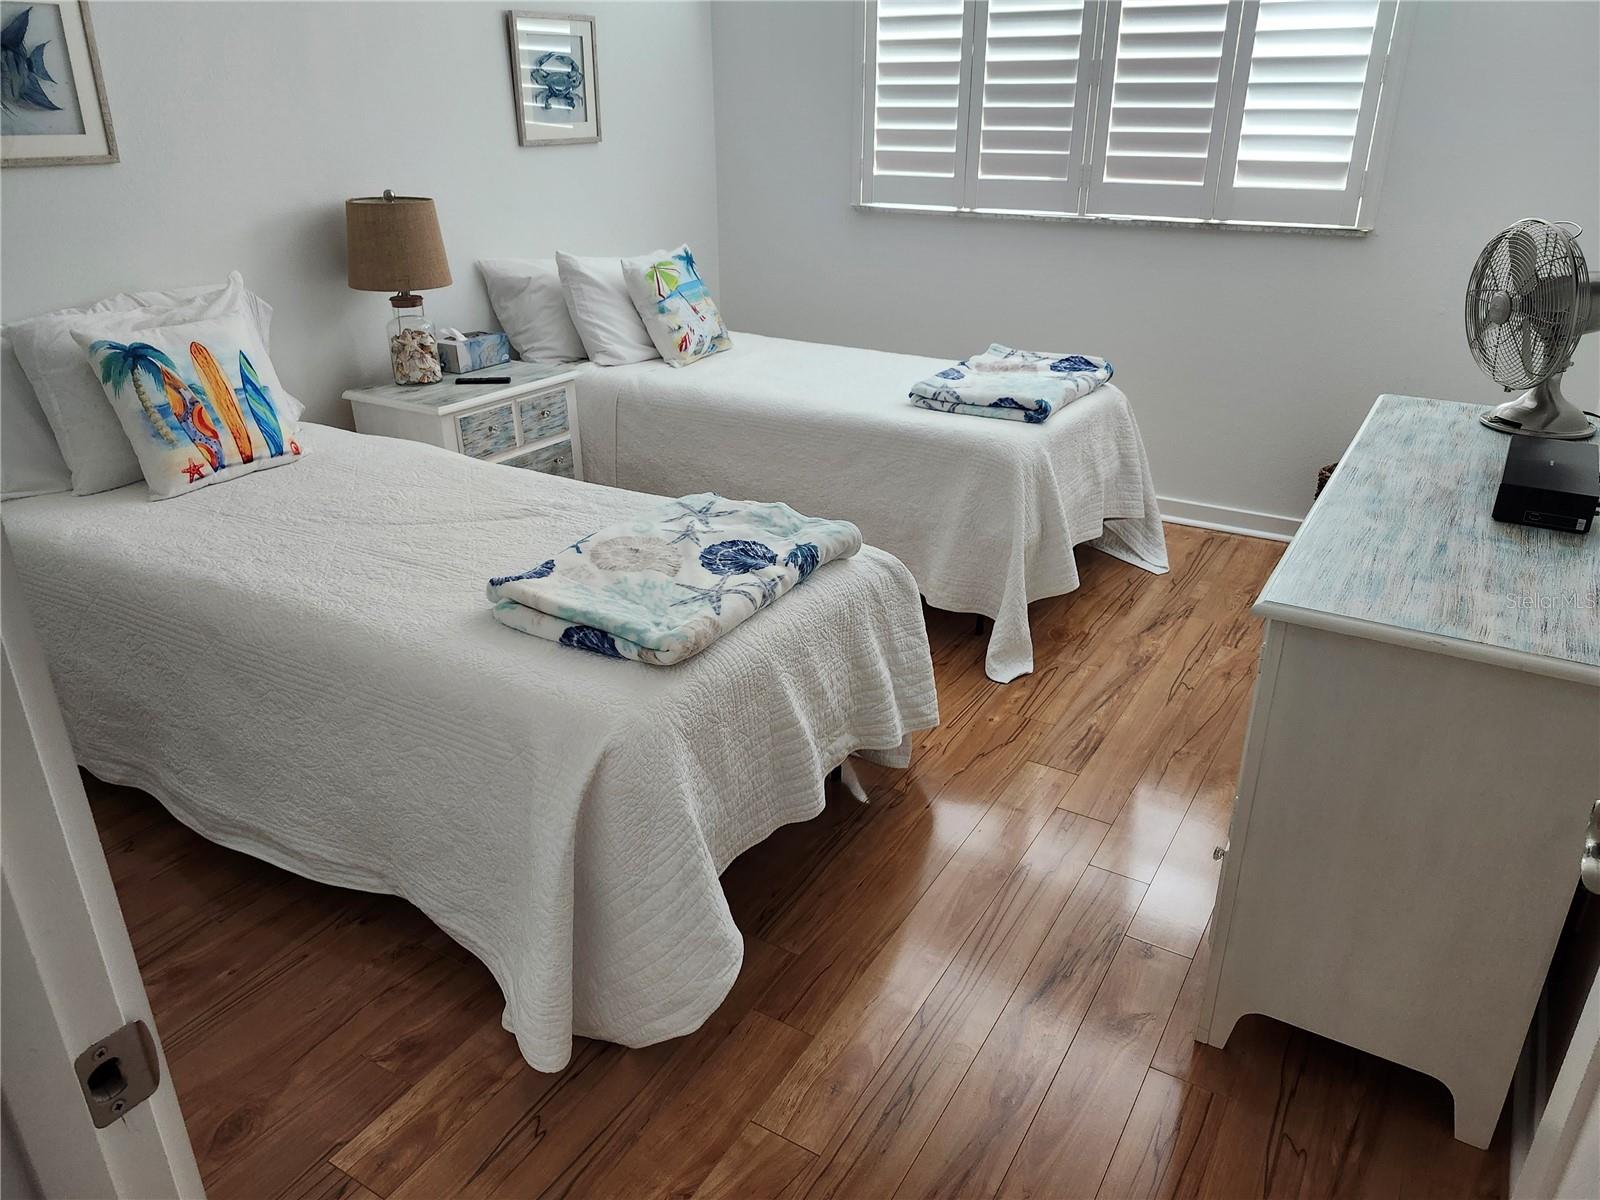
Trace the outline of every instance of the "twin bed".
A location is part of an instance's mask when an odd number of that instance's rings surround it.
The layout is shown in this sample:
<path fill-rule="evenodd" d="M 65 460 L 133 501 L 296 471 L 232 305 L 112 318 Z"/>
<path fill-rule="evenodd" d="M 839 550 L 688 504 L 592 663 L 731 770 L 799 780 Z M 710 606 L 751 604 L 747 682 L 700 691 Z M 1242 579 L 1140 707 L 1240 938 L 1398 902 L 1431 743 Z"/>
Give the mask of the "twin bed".
<path fill-rule="evenodd" d="M 589 483 L 503 468 L 419 444 L 302 425 L 300 463 L 156 504 L 141 483 L 94 495 L 56 494 L 6 501 L 3 520 L 81 762 L 98 777 L 146 789 L 200 834 L 319 881 L 405 896 L 491 968 L 506 998 L 504 1021 L 535 1068 L 565 1066 L 575 1034 L 640 1046 L 694 1030 L 723 998 L 740 969 L 742 946 L 718 882 L 729 861 L 780 826 L 818 813 L 826 774 L 857 752 L 894 767 L 908 761 L 911 735 L 939 721 L 920 601 L 994 618 L 988 674 L 1006 681 L 1032 668 L 1026 603 L 1076 587 L 1073 546 L 1086 543 L 1152 571 L 1165 570 L 1164 544 L 1144 449 L 1125 396 L 1106 385 L 1038 425 L 929 413 L 906 403 L 906 386 L 942 365 L 930 359 L 740 335 L 731 351 L 678 371 L 659 361 L 585 370 L 577 391 Z M 683 665 L 664 669 L 592 655 L 511 631 L 489 618 L 484 582 L 658 502 L 651 495 L 711 491 L 856 521 L 867 542 Z"/>
<path fill-rule="evenodd" d="M 100 778 L 146 789 L 201 835 L 325 883 L 405 896 L 491 968 L 506 998 L 504 1022 L 536 1069 L 562 1068 L 575 1034 L 640 1046 L 694 1030 L 720 1002 L 740 969 L 742 946 L 718 882 L 729 861 L 779 827 L 820 812 L 825 775 L 853 752 L 903 766 L 912 733 L 938 723 L 926 635 L 914 583 L 898 561 L 870 547 L 835 563 L 687 663 L 664 669 L 592 655 L 511 631 L 491 620 L 482 590 L 488 577 L 658 502 L 654 498 L 487 464 L 424 445 L 302 425 L 306 456 L 296 465 L 156 504 L 141 483 L 88 497 L 62 494 L 7 501 L 3 519 L 81 764 Z"/>
<path fill-rule="evenodd" d="M 1146 453 L 1126 396 L 1112 384 L 1103 385 L 1039 424 L 928 412 L 907 401 L 909 386 L 950 364 L 936 359 L 738 333 L 730 350 L 678 370 L 657 359 L 624 366 L 586 366 L 577 386 L 579 421 L 588 479 L 640 491 L 674 495 L 710 490 L 743 500 L 781 499 L 804 512 L 854 521 L 867 543 L 887 551 L 908 566 L 928 604 L 944 610 L 979 613 L 994 620 L 985 663 L 990 678 L 1006 683 L 1034 668 L 1027 607 L 1031 601 L 1074 591 L 1080 582 L 1073 549 L 1082 543 L 1159 574 L 1167 569 L 1164 537 Z"/>

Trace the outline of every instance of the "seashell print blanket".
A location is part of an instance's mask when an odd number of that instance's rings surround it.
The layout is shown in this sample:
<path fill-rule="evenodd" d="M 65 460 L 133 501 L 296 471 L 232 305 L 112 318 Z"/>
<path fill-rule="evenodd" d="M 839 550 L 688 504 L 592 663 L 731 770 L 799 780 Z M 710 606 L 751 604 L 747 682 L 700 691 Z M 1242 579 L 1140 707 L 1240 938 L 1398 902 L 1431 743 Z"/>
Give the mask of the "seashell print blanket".
<path fill-rule="evenodd" d="M 913 385 L 909 397 L 915 406 L 931 410 L 1042 423 L 1058 408 L 1089 393 L 1110 380 L 1114 369 L 1108 360 L 1094 356 L 1018 350 L 996 343 L 983 353 L 953 365 Z"/>
<path fill-rule="evenodd" d="M 854 555 L 862 543 L 858 528 L 847 522 L 808 517 L 783 504 L 734 501 L 707 493 L 683 497 L 583 538 L 523 573 L 491 579 L 487 590 L 495 619 L 516 630 L 595 653 L 657 665 L 673 665 L 692 657 L 834 559 Z"/>

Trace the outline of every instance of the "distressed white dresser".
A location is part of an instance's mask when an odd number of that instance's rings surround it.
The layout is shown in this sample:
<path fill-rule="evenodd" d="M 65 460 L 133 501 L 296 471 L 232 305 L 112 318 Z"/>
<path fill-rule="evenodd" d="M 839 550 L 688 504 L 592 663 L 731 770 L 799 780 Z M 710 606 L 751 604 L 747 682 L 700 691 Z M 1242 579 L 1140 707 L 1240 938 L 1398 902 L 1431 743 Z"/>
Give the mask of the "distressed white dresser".
<path fill-rule="evenodd" d="M 1508 440 L 1478 423 L 1479 406 L 1385 395 L 1378 402 L 1257 601 L 1266 629 L 1240 783 L 1212 926 L 1212 956 L 1197 1037 L 1222 1047 L 1241 1015 L 1260 1012 L 1408 1066 L 1443 1080 L 1455 1100 L 1455 1136 L 1481 1148 L 1491 1140 L 1577 879 L 1586 821 L 1600 789 L 1600 538 L 1499 524 L 1490 515 Z"/>
<path fill-rule="evenodd" d="M 582 479 L 581 450 L 576 419 L 576 372 L 573 367 L 512 361 L 461 375 L 446 375 L 441 383 L 418 386 L 388 385 L 346 391 L 343 397 L 351 403 L 356 426 L 359 432 L 426 442 L 487 461 Z M 469 379 L 509 377 L 509 384 L 455 383 L 457 379 Z"/>

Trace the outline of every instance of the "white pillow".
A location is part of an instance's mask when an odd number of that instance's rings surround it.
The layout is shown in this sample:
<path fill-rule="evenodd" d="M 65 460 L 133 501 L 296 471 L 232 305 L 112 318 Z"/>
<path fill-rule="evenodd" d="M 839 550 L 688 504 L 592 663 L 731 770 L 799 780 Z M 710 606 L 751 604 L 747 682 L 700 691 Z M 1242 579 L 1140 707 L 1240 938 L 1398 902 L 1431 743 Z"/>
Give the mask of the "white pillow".
<path fill-rule="evenodd" d="M 215 317 L 139 330 L 136 342 L 126 342 L 126 323 L 115 314 L 74 323 L 72 337 L 84 352 L 138 460 L 153 499 L 163 499 L 295 461 L 301 453 L 296 426 L 278 402 L 284 391 L 249 313 L 241 307 Z"/>
<path fill-rule="evenodd" d="M 245 289 L 241 275 L 234 271 L 227 283 L 169 291 L 120 294 L 84 309 L 62 310 L 9 325 L 6 329 L 17 358 L 31 385 L 69 471 L 74 494 L 85 495 L 120 487 L 143 478 L 138 461 L 85 354 L 72 337 L 75 328 L 88 322 L 123 341 L 137 340 L 139 331 L 241 311 L 252 318 L 263 346 L 268 344 L 271 308 Z M 292 420 L 298 420 L 304 407 L 285 392 L 278 400 Z"/>
<path fill-rule="evenodd" d="M 31 385 L 12 348 L 8 330 L 0 330 L 0 412 L 0 490 L 6 500 L 28 496 L 71 491 L 71 477 Z"/>
<path fill-rule="evenodd" d="M 560 277 L 554 260 L 491 259 L 478 261 L 477 265 L 484 278 L 491 304 L 500 324 L 520 358 L 526 361 L 571 362 L 585 358 L 585 348 L 568 309 Z"/>
<path fill-rule="evenodd" d="M 620 258 L 584 258 L 557 252 L 557 267 L 570 313 L 590 360 L 602 366 L 622 365 L 658 358 L 659 354 L 628 294 Z"/>

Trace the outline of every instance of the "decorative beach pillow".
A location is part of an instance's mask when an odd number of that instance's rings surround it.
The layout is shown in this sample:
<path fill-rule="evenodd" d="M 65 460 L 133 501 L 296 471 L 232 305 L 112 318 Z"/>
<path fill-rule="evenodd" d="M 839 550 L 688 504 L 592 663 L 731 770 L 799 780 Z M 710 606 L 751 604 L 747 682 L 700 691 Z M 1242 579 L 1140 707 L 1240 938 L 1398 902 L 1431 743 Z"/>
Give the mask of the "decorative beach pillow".
<path fill-rule="evenodd" d="M 97 328 L 100 336 L 130 344 L 141 339 L 141 331 L 157 326 L 243 313 L 253 324 L 263 346 L 267 346 L 272 308 L 247 290 L 241 276 L 235 271 L 224 284 L 116 295 L 83 309 L 61 310 L 6 325 L 7 339 L 33 390 L 33 397 L 50 427 L 70 475 L 70 489 L 81 496 L 123 486 L 141 479 L 141 467 L 83 352 L 71 334 L 78 326 Z M 28 399 L 7 380 L 5 404 L 7 428 L 18 405 Z M 283 392 L 275 399 L 297 419 L 302 408 L 294 398 Z M 5 471 L 12 474 L 11 438 L 8 433 Z"/>
<path fill-rule="evenodd" d="M 240 313 L 222 317 L 143 330 L 138 339 L 127 343 L 90 326 L 75 328 L 72 336 L 82 346 L 137 457 L 154 499 L 166 498 L 293 461 L 300 453 L 295 424 L 281 398 L 285 394 L 252 322 Z"/>
<path fill-rule="evenodd" d="M 694 256 L 687 244 L 673 251 L 622 260 L 623 275 L 630 297 L 662 359 L 674 367 L 684 366 L 731 347 L 731 336 L 696 267 Z"/>

